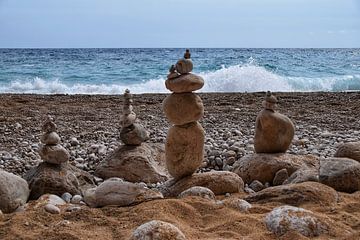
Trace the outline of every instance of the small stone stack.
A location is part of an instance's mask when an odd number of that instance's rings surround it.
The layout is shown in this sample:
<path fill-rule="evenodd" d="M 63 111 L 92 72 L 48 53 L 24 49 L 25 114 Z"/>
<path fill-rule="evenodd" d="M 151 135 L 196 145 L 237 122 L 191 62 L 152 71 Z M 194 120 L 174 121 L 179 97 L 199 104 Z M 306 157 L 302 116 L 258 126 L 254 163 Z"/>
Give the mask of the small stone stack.
<path fill-rule="evenodd" d="M 129 90 L 127 89 L 126 88 L 124 95 L 125 102 L 123 108 L 123 114 L 121 118 L 121 122 L 122 128 L 120 133 L 120 137 L 124 144 L 129 145 L 141 145 L 141 143 L 149 139 L 149 134 L 141 124 L 136 123 L 137 117 L 134 111 L 133 112 L 132 102 L 133 104 L 132 96 Z"/>
<path fill-rule="evenodd" d="M 277 102 L 277 98 L 268 91 L 266 95 L 265 99 L 262 104 L 264 108 L 259 114 L 256 119 L 254 145 L 256 153 L 281 153 L 286 152 L 290 145 L 294 136 L 295 129 L 293 124 L 291 120 L 286 116 L 275 111 Z"/>
<path fill-rule="evenodd" d="M 193 68 L 193 64 L 190 58 L 190 53 L 188 49 L 183 58 L 178 61 L 175 66 L 171 66 L 169 75 L 165 83 L 167 89 L 174 92 L 163 100 L 163 109 L 168 120 L 175 125 L 170 128 L 168 133 L 165 147 L 166 161 L 167 168 L 169 172 L 176 180 L 192 174 L 199 168 L 203 161 L 204 143 L 204 131 L 202 127 L 197 121 L 203 117 L 204 107 L 201 98 L 192 92 L 202 88 L 204 84 L 204 80 L 200 76 L 190 73 Z"/>
<path fill-rule="evenodd" d="M 52 164 L 58 164 L 67 163 L 70 157 L 69 153 L 68 152 L 65 148 L 60 145 L 60 138 L 56 131 L 57 125 L 53 122 L 53 118 L 50 116 L 48 116 L 46 121 L 42 129 L 44 132 L 43 136 L 41 137 L 41 141 L 44 145 L 40 148 L 39 154 L 44 162 L 46 162 Z"/>

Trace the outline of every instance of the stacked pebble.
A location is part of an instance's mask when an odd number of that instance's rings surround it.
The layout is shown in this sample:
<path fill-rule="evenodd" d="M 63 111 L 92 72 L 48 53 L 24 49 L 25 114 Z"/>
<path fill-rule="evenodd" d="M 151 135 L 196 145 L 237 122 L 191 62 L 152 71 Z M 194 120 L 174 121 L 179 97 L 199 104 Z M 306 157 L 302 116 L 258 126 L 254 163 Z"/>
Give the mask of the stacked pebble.
<path fill-rule="evenodd" d="M 163 104 L 163 109 L 168 120 L 174 125 L 169 129 L 166 141 L 165 149 L 167 170 L 176 180 L 192 174 L 199 168 L 203 161 L 204 149 L 204 142 L 205 136 L 203 128 L 197 121 L 203 117 L 204 109 L 201 98 L 192 92 L 203 87 L 204 81 L 201 77 L 190 73 L 193 68 L 193 64 L 191 60 L 189 50 L 184 56 L 184 58 L 179 60 L 176 64 L 170 68 L 170 73 L 165 83 L 167 88 L 174 93 L 164 99 Z"/>
<path fill-rule="evenodd" d="M 121 122 L 122 128 L 120 133 L 120 137 L 123 142 L 127 145 L 141 145 L 141 143 L 149 139 L 149 135 L 148 133 L 142 125 L 138 123 L 136 123 L 137 118 L 135 113 L 133 110 L 132 101 L 133 103 L 131 92 L 127 89 L 126 88 L 124 95 L 125 102 L 124 103 L 123 110 L 123 114 L 121 118 Z"/>
<path fill-rule="evenodd" d="M 58 165 L 63 163 L 67 163 L 70 157 L 70 155 L 66 149 L 60 145 L 60 138 L 58 134 L 56 132 L 56 125 L 53 121 L 53 118 L 50 116 L 48 116 L 46 121 L 42 129 L 44 133 L 41 138 L 41 142 L 45 145 L 42 145 L 39 151 L 39 155 L 40 155 L 43 161 L 52 164 L 56 164 Z"/>

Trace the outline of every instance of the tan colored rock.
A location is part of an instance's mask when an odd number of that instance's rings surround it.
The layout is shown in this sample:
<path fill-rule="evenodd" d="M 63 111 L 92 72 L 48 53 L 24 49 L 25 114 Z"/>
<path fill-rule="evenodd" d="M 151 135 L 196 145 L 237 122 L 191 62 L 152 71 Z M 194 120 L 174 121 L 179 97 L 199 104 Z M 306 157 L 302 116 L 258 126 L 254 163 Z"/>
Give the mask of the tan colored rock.
<path fill-rule="evenodd" d="M 237 175 L 233 173 L 225 171 L 213 171 L 211 172 L 201 173 L 197 173 L 187 177 L 185 177 L 177 181 L 175 180 L 170 180 L 165 183 L 160 187 L 160 191 L 162 192 L 165 197 L 175 197 L 184 191 L 190 188 L 195 186 L 199 186 L 204 187 L 209 189 L 216 195 L 222 195 L 228 193 L 236 193 L 244 191 L 244 183 L 241 178 Z"/>
<path fill-rule="evenodd" d="M 120 137 L 123 143 L 127 145 L 139 145 L 149 139 L 149 134 L 143 126 L 139 124 L 135 123 L 128 127 L 124 127 L 122 128 L 120 133 Z"/>
<path fill-rule="evenodd" d="M 98 166 L 94 174 L 104 179 L 115 177 L 118 177 L 130 182 L 137 182 L 154 183 L 166 181 L 169 177 L 169 174 L 166 169 L 164 146 L 159 144 L 150 144 L 144 143 L 139 146 L 133 146 L 123 145 L 116 150 L 102 162 Z"/>
<path fill-rule="evenodd" d="M 193 122 L 182 126 L 173 126 L 169 129 L 168 133 L 165 147 L 166 159 L 166 165 L 169 172 L 174 178 L 178 179 L 192 174 L 199 168 L 203 161 L 204 149 L 204 138 L 205 140 L 204 130 L 201 125 L 197 122 Z"/>
<path fill-rule="evenodd" d="M 252 194 L 245 198 L 246 201 L 253 203 L 260 203 L 258 204 L 273 202 L 278 202 L 295 206 L 300 206 L 307 203 L 312 204 L 317 204 L 320 206 L 332 206 L 336 205 L 339 199 L 338 193 L 332 188 L 320 183 L 314 182 L 306 182 L 302 183 L 283 185 L 272 187 L 270 187 L 256 193 Z"/>
<path fill-rule="evenodd" d="M 47 145 L 55 145 L 60 143 L 60 139 L 59 135 L 55 132 L 51 132 L 49 133 L 45 133 L 41 138 L 41 142 Z"/>
<path fill-rule="evenodd" d="M 335 157 L 337 157 L 344 158 L 342 157 L 350 158 L 359 162 L 360 162 L 360 142 L 351 142 L 347 143 L 344 143 L 339 146 L 335 154 Z"/>
<path fill-rule="evenodd" d="M 181 93 L 192 92 L 201 89 L 204 85 L 204 79 L 201 77 L 194 74 L 188 73 L 190 74 L 186 74 L 178 76 L 173 75 L 173 77 L 169 78 L 165 81 L 165 85 L 167 89 L 175 93 Z"/>
<path fill-rule="evenodd" d="M 161 193 L 147 188 L 147 187 L 137 184 L 124 181 L 118 178 L 110 178 L 99 185 L 98 187 L 87 190 L 84 195 L 84 201 L 91 207 L 100 207 L 112 205 L 121 206 L 127 206 L 140 203 L 146 201 L 163 198 Z"/>
<path fill-rule="evenodd" d="M 204 112 L 204 107 L 201 98 L 195 94 L 191 93 L 173 93 L 165 98 L 163 102 L 163 109 L 168 120 L 175 125 L 182 125 L 196 121 L 200 120 L 203 116 Z"/>
<path fill-rule="evenodd" d="M 66 149 L 60 145 L 59 144 L 57 145 L 45 145 L 40 148 L 39 153 L 39 154 L 44 162 L 47 162 L 53 164 L 60 164 L 68 162 L 70 155 Z"/>
<path fill-rule="evenodd" d="M 183 74 L 190 73 L 193 69 L 193 64 L 191 60 L 192 59 L 180 59 L 177 63 L 176 62 L 175 69 L 178 73 Z"/>
<path fill-rule="evenodd" d="M 295 129 L 293 124 L 289 118 L 279 113 L 269 110 L 264 109 L 260 112 L 256 119 L 254 145 L 256 153 L 282 153 L 287 151 L 291 143 L 294 136 Z"/>
<path fill-rule="evenodd" d="M 272 183 L 275 176 L 278 171 L 282 169 L 286 169 L 289 175 L 300 169 L 319 169 L 319 158 L 315 156 L 311 155 L 295 155 L 283 153 L 279 153 L 277 154 L 254 154 L 246 155 L 234 163 L 233 167 L 233 172 L 239 175 L 244 181 L 244 182 L 250 184 L 253 180 L 258 180 L 263 183 L 263 184 L 267 182 Z"/>
<path fill-rule="evenodd" d="M 129 114 L 125 114 L 121 116 L 120 125 L 121 123 L 122 127 L 128 127 L 135 123 L 137 117 L 135 113 L 132 110 Z"/>
<path fill-rule="evenodd" d="M 215 194 L 209 189 L 204 187 L 198 186 L 194 186 L 184 191 L 179 194 L 178 198 L 183 198 L 191 196 L 195 196 L 200 197 L 207 199 L 211 199 L 214 200 L 215 198 Z"/>
<path fill-rule="evenodd" d="M 186 240 L 185 236 L 177 227 L 172 224 L 165 222 L 157 220 L 153 220 L 151 221 L 143 224 L 134 230 L 134 231 L 130 239 L 131 240 Z"/>

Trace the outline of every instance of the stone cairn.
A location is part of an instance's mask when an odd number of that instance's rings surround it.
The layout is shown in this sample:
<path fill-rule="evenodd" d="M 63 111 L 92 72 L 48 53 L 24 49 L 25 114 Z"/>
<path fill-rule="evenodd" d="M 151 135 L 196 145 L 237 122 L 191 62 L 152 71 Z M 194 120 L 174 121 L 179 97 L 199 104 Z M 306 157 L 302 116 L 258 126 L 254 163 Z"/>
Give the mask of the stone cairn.
<path fill-rule="evenodd" d="M 176 180 L 193 174 L 199 168 L 203 161 L 204 147 L 204 131 L 202 127 L 198 122 L 203 116 L 204 110 L 202 99 L 192 92 L 202 88 L 204 84 L 204 80 L 200 76 L 190 73 L 193 68 L 193 64 L 190 58 L 190 53 L 187 49 L 184 58 L 179 60 L 176 65 L 172 65 L 169 71 L 168 77 L 165 83 L 167 89 L 174 92 L 163 100 L 163 109 L 168 120 L 174 125 L 169 129 L 165 145 L 166 165 L 169 172 Z"/>
<path fill-rule="evenodd" d="M 277 102 L 277 98 L 268 91 L 266 95 L 265 99 L 262 104 L 264 108 L 259 114 L 256 119 L 254 145 L 256 153 L 282 153 L 287 151 L 291 143 L 294 136 L 295 129 L 293 124 L 291 120 L 286 116 L 275 111 Z"/>
<path fill-rule="evenodd" d="M 121 118 L 121 122 L 122 128 L 120 133 L 120 137 L 124 144 L 129 145 L 141 145 L 141 143 L 149 139 L 149 134 L 141 124 L 137 123 L 137 117 L 133 109 L 132 103 L 133 103 L 132 95 L 130 92 L 130 90 L 126 89 L 124 95 L 125 102 L 124 103 L 123 110 L 123 114 Z"/>
<path fill-rule="evenodd" d="M 50 163 L 51 164 L 55 164 L 59 165 L 63 163 L 67 163 L 70 157 L 69 153 L 68 152 L 65 148 L 60 145 L 60 138 L 58 134 L 56 132 L 57 127 L 52 117 L 48 115 L 42 129 L 44 133 L 41 138 L 41 142 L 44 144 L 40 149 L 39 154 L 44 162 Z"/>

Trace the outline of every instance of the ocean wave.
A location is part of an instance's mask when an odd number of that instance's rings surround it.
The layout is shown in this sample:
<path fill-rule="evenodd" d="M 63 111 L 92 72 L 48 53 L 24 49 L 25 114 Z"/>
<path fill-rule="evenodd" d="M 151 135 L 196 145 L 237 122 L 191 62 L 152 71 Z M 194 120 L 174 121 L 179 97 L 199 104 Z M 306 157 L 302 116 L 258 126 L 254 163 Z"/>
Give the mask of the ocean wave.
<path fill-rule="evenodd" d="M 360 75 L 347 75 L 332 77 L 317 78 L 291 77 L 282 76 L 270 71 L 263 67 L 247 63 L 249 64 L 224 67 L 215 71 L 197 73 L 205 79 L 205 86 L 198 92 L 252 92 L 267 91 L 267 90 L 280 92 L 303 91 L 337 91 L 360 90 Z M 0 86 L 0 92 L 5 93 L 24 93 L 49 94 L 122 94 L 127 87 L 134 93 L 164 93 L 168 92 L 164 85 L 165 78 L 161 77 L 133 84 L 99 84 L 81 83 L 69 84 L 58 79 L 48 80 L 37 77 L 28 81 L 13 81 L 4 86 Z"/>

